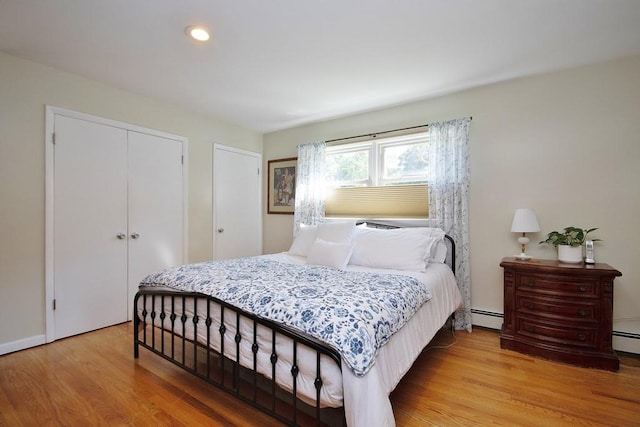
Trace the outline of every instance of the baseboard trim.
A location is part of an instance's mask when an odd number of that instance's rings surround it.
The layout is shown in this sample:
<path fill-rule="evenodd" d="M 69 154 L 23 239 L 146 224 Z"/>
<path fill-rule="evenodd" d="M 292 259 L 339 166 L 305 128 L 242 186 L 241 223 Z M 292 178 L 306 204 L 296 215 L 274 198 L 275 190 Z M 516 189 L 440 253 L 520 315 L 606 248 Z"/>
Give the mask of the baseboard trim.
<path fill-rule="evenodd" d="M 640 354 L 640 334 L 613 330 L 612 335 L 612 342 L 614 350 L 630 353 Z M 503 314 L 501 313 L 475 309 L 471 309 L 473 325 L 491 329 L 500 330 L 502 326 L 503 318 Z"/>
<path fill-rule="evenodd" d="M 26 338 L 11 342 L 0 344 L 0 355 L 2 355 L 29 348 L 41 345 L 46 343 L 45 335 L 39 335 L 27 338 Z"/>

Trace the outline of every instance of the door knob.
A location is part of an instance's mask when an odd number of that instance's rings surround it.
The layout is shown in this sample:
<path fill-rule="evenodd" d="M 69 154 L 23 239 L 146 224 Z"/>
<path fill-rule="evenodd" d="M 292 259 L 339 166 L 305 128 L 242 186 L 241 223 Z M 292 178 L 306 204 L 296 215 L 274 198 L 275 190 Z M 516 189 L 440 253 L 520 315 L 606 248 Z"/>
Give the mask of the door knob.
<path fill-rule="evenodd" d="M 136 239 L 140 237 L 141 236 L 137 233 L 132 233 L 131 236 L 132 239 Z"/>
<path fill-rule="evenodd" d="M 126 235 L 123 233 L 118 233 L 116 237 L 120 240 L 122 240 L 126 238 Z"/>
<path fill-rule="evenodd" d="M 217 231 L 218 233 L 222 233 L 224 232 L 224 228 L 218 228 Z"/>

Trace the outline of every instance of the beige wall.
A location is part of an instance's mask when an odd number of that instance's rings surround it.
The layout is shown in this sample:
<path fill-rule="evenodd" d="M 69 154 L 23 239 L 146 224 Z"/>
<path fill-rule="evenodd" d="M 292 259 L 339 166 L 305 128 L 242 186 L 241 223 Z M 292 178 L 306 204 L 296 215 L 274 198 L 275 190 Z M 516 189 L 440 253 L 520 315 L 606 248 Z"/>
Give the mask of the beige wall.
<path fill-rule="evenodd" d="M 262 152 L 262 138 L 261 134 L 188 112 L 157 101 L 117 89 L 70 74 L 0 53 L 0 345 L 45 334 L 44 299 L 44 249 L 45 191 L 44 154 L 45 104 L 52 105 L 183 136 L 189 138 L 189 233 L 188 259 L 192 262 L 210 259 L 212 255 L 212 168 L 213 142 L 257 152 Z"/>
<path fill-rule="evenodd" d="M 640 166 L 640 57 L 626 59 L 487 86 L 433 99 L 272 133 L 265 135 L 263 153 L 265 164 L 269 159 L 296 156 L 296 144 L 306 143 L 468 116 L 474 117 L 471 127 L 471 184 L 470 221 L 472 304 L 474 309 L 502 313 L 502 271 L 498 264 L 502 257 L 519 253 L 516 236 L 509 232 L 514 210 L 520 207 L 530 207 L 536 211 L 543 231 L 532 236 L 529 252 L 539 258 L 556 258 L 555 250 L 536 245 L 549 231 L 571 225 L 601 228 L 592 236 L 604 239 L 596 248 L 597 261 L 611 264 L 624 274 L 615 284 L 614 329 L 640 333 L 640 265 L 637 260 L 637 245 L 640 240 Z M 287 250 L 292 238 L 292 216 L 264 215 L 264 253 Z"/>

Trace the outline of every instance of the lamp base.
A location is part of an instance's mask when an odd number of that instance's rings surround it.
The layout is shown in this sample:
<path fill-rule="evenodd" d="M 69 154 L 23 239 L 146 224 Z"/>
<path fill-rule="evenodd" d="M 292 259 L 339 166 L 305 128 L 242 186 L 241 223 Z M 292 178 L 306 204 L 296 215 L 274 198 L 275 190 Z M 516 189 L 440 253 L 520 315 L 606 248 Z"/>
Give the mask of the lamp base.
<path fill-rule="evenodd" d="M 524 252 L 514 256 L 516 259 L 523 260 L 530 260 L 532 257 Z"/>

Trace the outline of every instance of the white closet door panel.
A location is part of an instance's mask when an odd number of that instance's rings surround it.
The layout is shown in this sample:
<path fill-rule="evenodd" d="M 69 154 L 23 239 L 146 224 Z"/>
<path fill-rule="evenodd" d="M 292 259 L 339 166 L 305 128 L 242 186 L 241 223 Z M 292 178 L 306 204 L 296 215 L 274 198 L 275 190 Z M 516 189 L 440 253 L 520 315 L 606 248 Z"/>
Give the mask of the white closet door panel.
<path fill-rule="evenodd" d="M 127 144 L 126 131 L 113 127 L 59 115 L 55 116 L 54 182 L 54 274 L 56 309 L 54 313 L 56 339 L 127 321 L 127 294 L 126 281 L 127 259 L 127 240 L 117 238 L 118 234 L 125 238 L 127 231 L 127 181 L 126 177 L 127 161 Z"/>
<path fill-rule="evenodd" d="M 133 300 L 140 281 L 149 274 L 168 267 L 182 264 L 184 259 L 183 248 L 184 231 L 183 226 L 183 183 L 182 142 L 176 140 L 135 132 L 129 132 L 129 226 L 128 230 L 129 246 L 129 317 L 133 312 Z"/>
<path fill-rule="evenodd" d="M 262 251 L 261 220 L 261 180 L 259 172 L 261 164 L 261 157 L 256 153 L 249 153 L 217 147 L 214 154 L 214 191 L 215 207 L 214 234 L 216 254 L 216 259 L 224 259 L 260 255 Z"/>

